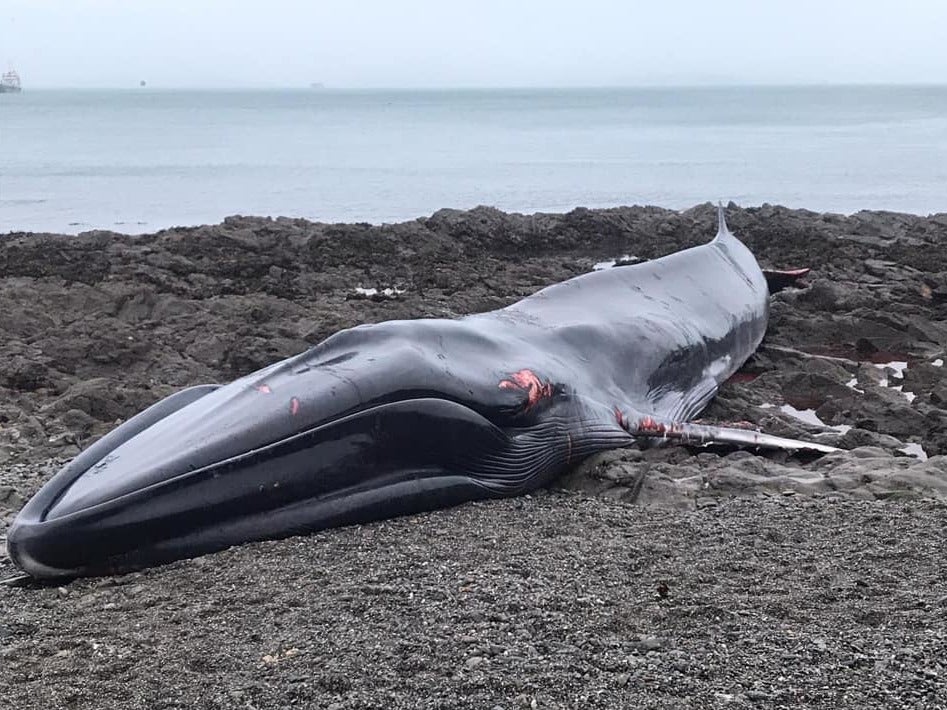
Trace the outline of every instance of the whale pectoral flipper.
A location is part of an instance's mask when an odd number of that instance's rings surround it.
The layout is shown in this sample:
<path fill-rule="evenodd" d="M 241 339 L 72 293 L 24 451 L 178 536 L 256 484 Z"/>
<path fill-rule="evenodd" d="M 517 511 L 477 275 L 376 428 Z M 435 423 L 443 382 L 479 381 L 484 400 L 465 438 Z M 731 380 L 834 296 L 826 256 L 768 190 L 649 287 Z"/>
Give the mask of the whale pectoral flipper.
<path fill-rule="evenodd" d="M 621 424 L 632 436 L 656 439 L 667 439 L 695 445 L 725 444 L 749 448 L 764 448 L 794 451 L 808 451 L 820 453 L 831 453 L 840 450 L 831 446 L 770 435 L 756 430 L 686 422 L 663 422 L 648 416 L 637 419 L 625 420 Z"/>

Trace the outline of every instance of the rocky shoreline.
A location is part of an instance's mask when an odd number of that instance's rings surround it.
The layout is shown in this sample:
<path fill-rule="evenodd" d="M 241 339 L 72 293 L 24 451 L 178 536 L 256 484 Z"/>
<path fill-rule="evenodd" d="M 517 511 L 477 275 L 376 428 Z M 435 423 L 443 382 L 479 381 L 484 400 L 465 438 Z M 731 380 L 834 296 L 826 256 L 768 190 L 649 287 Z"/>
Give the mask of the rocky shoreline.
<path fill-rule="evenodd" d="M 847 451 L 816 458 L 676 448 L 614 452 L 592 459 L 539 496 L 243 548 L 122 578 L 80 581 L 61 590 L 0 587 L 0 655 L 11 672 L 0 678 L 0 693 L 22 707 L 274 707 L 296 702 L 352 707 L 558 707 L 644 702 L 657 706 L 883 706 L 894 701 L 925 708 L 947 687 L 943 662 L 946 567 L 940 555 L 947 492 L 947 213 L 924 217 L 882 212 L 833 215 L 769 206 L 745 209 L 730 205 L 727 221 L 767 268 L 812 267 L 806 287 L 775 295 L 765 345 L 713 403 L 705 418 L 754 421 L 769 432 L 833 443 Z M 0 239 L 0 539 L 15 512 L 57 466 L 120 421 L 181 386 L 233 378 L 312 345 L 343 327 L 395 318 L 449 317 L 501 307 L 542 287 L 622 259 L 649 259 L 707 240 L 714 232 L 714 209 L 705 204 L 683 212 L 637 207 L 522 216 L 481 207 L 393 225 L 324 225 L 299 220 L 232 217 L 220 225 L 172 229 L 145 236 L 10 234 Z M 0 555 L 0 578 L 16 572 Z"/>

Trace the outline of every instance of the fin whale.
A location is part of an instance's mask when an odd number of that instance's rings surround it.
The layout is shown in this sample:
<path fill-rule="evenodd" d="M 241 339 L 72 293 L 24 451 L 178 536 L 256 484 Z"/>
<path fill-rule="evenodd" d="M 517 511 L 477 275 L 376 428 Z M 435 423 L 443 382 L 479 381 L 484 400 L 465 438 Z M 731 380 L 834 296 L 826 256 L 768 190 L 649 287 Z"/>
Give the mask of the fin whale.
<path fill-rule="evenodd" d="M 759 432 L 698 424 L 691 421 L 756 349 L 767 328 L 769 287 L 753 254 L 728 230 L 721 206 L 717 234 L 711 242 L 647 262 L 589 273 L 548 287 L 506 308 L 456 319 L 401 320 L 361 326 L 339 332 L 305 352 L 224 385 L 203 385 L 178 392 L 135 416 L 85 450 L 49 480 L 16 517 L 8 533 L 8 554 L 23 571 L 36 578 L 108 574 L 203 554 L 248 541 L 281 537 L 448 506 L 471 500 L 518 495 L 545 485 L 591 454 L 654 438 L 831 452 L 831 447 L 773 437 Z"/>

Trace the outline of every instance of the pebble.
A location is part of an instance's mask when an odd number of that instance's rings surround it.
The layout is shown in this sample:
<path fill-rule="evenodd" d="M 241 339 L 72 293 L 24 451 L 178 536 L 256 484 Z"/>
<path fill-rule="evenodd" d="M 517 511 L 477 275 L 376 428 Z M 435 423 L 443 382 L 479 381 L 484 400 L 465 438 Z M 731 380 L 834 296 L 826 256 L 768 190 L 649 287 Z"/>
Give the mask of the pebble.
<path fill-rule="evenodd" d="M 109 710 L 146 699 L 158 687 L 177 708 L 212 704 L 220 688 L 244 686 L 234 707 L 406 708 L 421 705 L 481 708 L 572 707 L 635 707 L 660 699 L 670 705 L 776 705 L 761 692 L 776 686 L 785 707 L 809 707 L 837 700 L 843 707 L 908 706 L 910 690 L 922 689 L 928 708 L 945 696 L 943 611 L 947 608 L 942 533 L 947 524 L 943 508 L 874 500 L 917 462 L 893 463 L 891 437 L 908 435 L 923 445 L 944 441 L 944 408 L 919 391 L 914 413 L 888 390 L 851 393 L 847 374 L 834 381 L 840 394 L 851 398 L 827 423 L 862 423 L 845 436 L 859 450 L 814 461 L 783 455 L 739 457 L 668 447 L 601 458 L 604 471 L 649 465 L 637 505 L 603 500 L 598 490 L 616 482 L 578 472 L 560 483 L 563 493 L 538 492 L 528 501 L 498 501 L 232 550 L 146 573 L 117 607 L 104 605 L 103 582 L 78 581 L 70 593 L 2 587 L 1 702 L 26 710 L 59 707 L 70 697 Z M 341 235 L 382 234 L 391 263 L 376 263 L 360 249 L 334 249 L 335 239 L 321 226 L 237 217 L 225 226 L 173 231 L 124 245 L 114 236 L 107 250 L 81 236 L 30 247 L 31 237 L 16 237 L 19 263 L 53 274 L 76 272 L 82 279 L 14 277 L 0 294 L 0 315 L 49 295 L 61 305 L 62 330 L 44 342 L 52 381 L 107 376 L 85 442 L 160 394 L 159 388 L 251 370 L 355 322 L 498 306 L 562 276 L 560 250 L 578 256 L 596 234 L 661 251 L 680 245 L 674 240 L 654 242 L 655 226 L 692 238 L 700 224 L 712 230 L 712 209 L 705 205 L 682 214 L 619 209 L 567 217 L 455 212 L 391 228 L 336 226 Z M 943 283 L 947 220 L 884 215 L 818 216 L 771 206 L 767 217 L 754 210 L 736 211 L 732 226 L 749 234 L 765 260 L 805 260 L 865 308 L 832 314 L 846 329 L 878 340 L 890 330 L 910 348 L 943 358 L 943 325 L 931 316 L 938 304 L 890 289 L 855 289 L 867 250 L 846 236 L 881 231 L 902 257 Z M 2 432 L 36 413 L 44 431 L 59 431 L 53 391 L 24 394 L 0 395 L 0 451 L 23 450 L 0 470 L 2 521 L 59 468 L 46 460 L 64 453 L 43 439 L 15 444 Z M 811 383 L 832 367 L 762 351 L 758 359 L 767 374 L 754 383 L 723 387 L 716 409 L 748 412 L 748 391 L 777 403 L 796 386 L 832 393 L 832 382 Z M 117 322 L 108 315 L 130 291 L 144 289 L 167 301 L 173 317 L 133 331 L 142 356 L 122 346 L 130 365 L 103 369 L 87 356 Z M 788 346 L 801 329 L 819 339 L 821 311 L 799 308 L 788 295 L 774 304 L 770 340 Z M 379 286 L 407 278 L 409 290 L 400 303 L 345 302 L 343 292 L 368 273 Z M 293 644 L 319 650 L 256 677 L 257 658 Z M 188 341 L 206 336 L 232 343 L 214 360 L 188 351 Z M 193 259 L 203 237 L 227 246 L 224 258 Z M 865 578 L 856 595 L 825 582 L 838 573 Z M 276 264 L 285 294 L 268 293 L 259 276 Z M 344 691 L 320 689 L 321 672 L 346 679 Z M 431 274 L 444 281 L 422 297 L 413 285 Z M 865 649 L 869 661 L 844 667 L 854 643 Z M 499 230 L 517 240 L 515 252 L 491 244 Z M 266 321 L 246 323 L 247 311 L 264 302 Z M 118 650 L 114 656 L 88 650 L 89 637 Z M 923 495 L 947 500 L 928 473 Z M 668 578 L 671 594 L 655 600 L 655 580 Z M 85 267 L 112 259 L 107 279 Z M 0 341 L 0 368 L 17 341 Z M 899 240 L 902 232 L 930 243 L 920 248 Z M 265 248 L 244 249 L 230 230 Z M 872 665 L 906 646 L 911 655 Z M 178 673 L 197 659 L 207 672 Z M 825 264 L 819 244 L 831 244 L 832 264 Z M 869 612 L 881 620 L 877 627 L 858 621 Z M 429 254 L 413 240 L 437 240 Z M 781 536 L 765 540 L 759 533 L 772 526 Z M 496 289 L 480 284 L 480 273 L 496 280 Z M 801 436 L 784 420 L 778 433 Z M 46 663 L 62 647 L 76 652 Z M 10 240 L 0 239 L 0 253 L 8 257 Z M 753 497 L 763 490 L 782 505 Z M 81 259 L 85 243 L 96 258 Z M 311 683 L 296 682 L 312 668 Z M 114 339 L 127 344 L 127 328 Z"/>
<path fill-rule="evenodd" d="M 637 645 L 640 649 L 646 652 L 659 651 L 664 645 L 664 641 L 658 637 L 650 636 L 643 636 L 639 638 Z"/>

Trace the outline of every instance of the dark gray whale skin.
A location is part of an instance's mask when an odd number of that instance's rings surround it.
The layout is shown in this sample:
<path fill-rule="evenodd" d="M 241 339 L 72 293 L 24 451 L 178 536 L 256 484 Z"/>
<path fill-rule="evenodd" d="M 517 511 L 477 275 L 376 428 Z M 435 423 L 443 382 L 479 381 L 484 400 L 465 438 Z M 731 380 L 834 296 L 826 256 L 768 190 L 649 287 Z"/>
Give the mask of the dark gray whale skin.
<path fill-rule="evenodd" d="M 113 573 L 198 555 L 248 541 L 281 537 L 448 506 L 475 499 L 519 495 L 544 485 L 592 453 L 634 443 L 626 422 L 640 416 L 675 422 L 692 419 L 759 345 L 767 325 L 768 285 L 752 253 L 728 231 L 722 218 L 714 241 L 649 262 L 589 273 L 549 287 L 504 309 L 452 320 L 426 319 L 387 322 L 344 330 L 303 353 L 223 386 L 205 385 L 178 392 L 122 424 L 59 471 L 23 508 L 7 533 L 10 557 L 27 574 L 39 578 Z"/>

